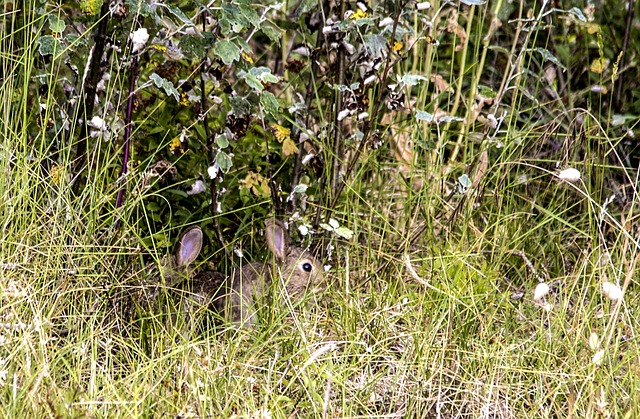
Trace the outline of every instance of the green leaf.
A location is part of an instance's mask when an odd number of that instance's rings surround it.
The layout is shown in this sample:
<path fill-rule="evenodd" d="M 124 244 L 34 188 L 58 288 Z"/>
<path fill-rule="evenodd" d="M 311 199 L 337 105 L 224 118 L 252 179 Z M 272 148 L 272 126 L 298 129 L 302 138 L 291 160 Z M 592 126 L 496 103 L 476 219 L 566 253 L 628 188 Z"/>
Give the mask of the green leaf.
<path fill-rule="evenodd" d="M 538 47 L 534 49 L 534 51 L 539 52 L 546 61 L 550 61 L 566 71 L 566 68 L 552 53 L 544 48 Z"/>
<path fill-rule="evenodd" d="M 174 86 L 172 82 L 163 78 L 155 73 L 151 73 L 150 79 L 157 87 L 164 90 L 166 94 L 174 97 L 177 102 L 179 102 L 180 98 L 179 92 L 177 90 Z"/>
<path fill-rule="evenodd" d="M 429 122 L 433 122 L 434 117 L 433 114 L 431 114 L 425 111 L 418 110 L 417 112 L 416 110 L 416 119 L 419 120 L 423 120 Z"/>
<path fill-rule="evenodd" d="M 254 67 L 249 70 L 249 74 L 254 76 L 261 81 L 267 83 L 276 83 L 280 81 L 279 77 L 271 73 L 271 69 L 267 67 Z"/>
<path fill-rule="evenodd" d="M 131 12 L 138 13 L 144 17 L 154 14 L 155 15 L 154 11 L 149 4 L 149 0 L 127 0 L 128 5 L 129 4 Z"/>
<path fill-rule="evenodd" d="M 60 52 L 61 48 L 60 43 L 58 39 L 48 35 L 40 37 L 37 41 L 38 45 L 38 51 L 42 56 L 53 55 L 55 51 Z"/>
<path fill-rule="evenodd" d="M 249 86 L 255 90 L 260 93 L 264 90 L 264 86 L 263 85 L 257 77 L 252 74 L 244 72 L 240 72 L 239 75 L 240 77 L 245 79 L 245 81 Z"/>
<path fill-rule="evenodd" d="M 365 35 L 365 44 L 369 49 L 374 58 L 383 58 L 387 50 L 387 42 L 385 38 L 381 35 L 375 34 L 377 35 L 370 35 Z"/>
<path fill-rule="evenodd" d="M 194 56 L 200 58 L 204 56 L 208 46 L 208 40 L 204 38 L 193 36 L 185 35 L 180 38 L 180 47 L 182 51 L 185 55 L 189 55 Z"/>
<path fill-rule="evenodd" d="M 230 156 L 226 153 L 222 151 L 219 151 L 216 156 L 215 160 L 218 165 L 223 172 L 227 173 L 232 166 L 232 160 Z"/>
<path fill-rule="evenodd" d="M 295 12 L 295 15 L 299 17 L 303 16 L 303 15 L 308 13 L 317 9 L 318 5 L 318 4 L 317 0 L 302 0 L 298 6 L 298 7 Z"/>
<path fill-rule="evenodd" d="M 585 22 L 587 22 L 587 19 L 581 10 L 577 7 L 574 7 L 567 11 L 567 13 L 572 14 L 577 17 L 580 21 Z"/>
<path fill-rule="evenodd" d="M 280 109 L 280 105 L 276 97 L 272 93 L 268 91 L 264 91 L 260 97 L 260 102 L 264 109 L 266 113 L 272 116 L 277 118 Z"/>
<path fill-rule="evenodd" d="M 272 43 L 280 43 L 281 39 L 281 31 L 277 28 L 270 24 L 265 24 L 261 25 L 261 30 L 269 39 Z"/>
<path fill-rule="evenodd" d="M 177 7 L 172 6 L 168 5 L 164 5 L 168 10 L 184 24 L 193 25 L 193 22 Z M 155 3 L 158 4 L 163 4 L 161 3 Z"/>
<path fill-rule="evenodd" d="M 411 87 L 416 85 L 420 83 L 419 82 L 428 80 L 427 77 L 421 75 L 413 74 L 405 74 L 401 77 L 400 81 L 407 86 Z"/>
<path fill-rule="evenodd" d="M 48 16 L 49 26 L 50 30 L 54 33 L 58 34 L 62 33 L 65 29 L 66 27 L 66 23 L 57 16 L 53 14 L 49 14 Z"/>
<path fill-rule="evenodd" d="M 226 136 L 226 135 L 223 134 L 221 135 L 216 136 L 215 141 L 218 147 L 223 148 L 225 148 L 229 146 L 229 142 Z"/>
<path fill-rule="evenodd" d="M 260 17 L 256 11 L 247 4 L 241 4 L 239 8 L 241 14 L 248 23 L 257 28 L 261 27 L 260 26 Z"/>
<path fill-rule="evenodd" d="M 223 62 L 227 65 L 229 65 L 240 58 L 240 50 L 238 46 L 234 43 L 230 41 L 226 40 L 221 40 L 216 43 L 214 50 L 214 54 L 221 58 Z"/>
<path fill-rule="evenodd" d="M 229 98 L 232 109 L 234 113 L 237 117 L 241 117 L 249 115 L 252 113 L 252 109 L 251 104 L 245 97 L 234 96 Z"/>
<path fill-rule="evenodd" d="M 76 35 L 77 34 L 66 34 L 64 37 L 66 44 L 73 48 L 74 47 L 84 46 L 88 46 L 88 43 L 85 37 Z"/>

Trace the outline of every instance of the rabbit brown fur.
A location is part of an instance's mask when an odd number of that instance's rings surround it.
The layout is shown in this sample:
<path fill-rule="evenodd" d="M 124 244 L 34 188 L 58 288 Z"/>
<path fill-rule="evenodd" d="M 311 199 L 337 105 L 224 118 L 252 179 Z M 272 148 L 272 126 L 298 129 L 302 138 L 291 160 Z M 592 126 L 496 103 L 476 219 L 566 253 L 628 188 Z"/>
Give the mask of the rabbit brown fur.
<path fill-rule="evenodd" d="M 322 266 L 313 255 L 299 247 L 290 245 L 288 233 L 283 221 L 271 219 L 266 221 L 265 233 L 267 245 L 275 257 L 275 263 L 264 263 L 256 262 L 243 266 L 237 270 L 231 279 L 222 284 L 217 283 L 217 291 L 213 295 L 213 307 L 229 321 L 236 323 L 250 325 L 254 324 L 256 320 L 256 313 L 255 301 L 261 299 L 267 295 L 274 280 L 279 282 L 276 286 L 284 285 L 284 289 L 291 298 L 298 299 L 304 295 L 306 291 L 314 288 L 322 283 L 324 279 Z M 220 278 L 218 273 L 214 278 L 210 272 L 203 275 L 209 275 L 210 285 L 215 288 L 216 283 Z M 209 282 L 198 276 L 195 282 Z"/>

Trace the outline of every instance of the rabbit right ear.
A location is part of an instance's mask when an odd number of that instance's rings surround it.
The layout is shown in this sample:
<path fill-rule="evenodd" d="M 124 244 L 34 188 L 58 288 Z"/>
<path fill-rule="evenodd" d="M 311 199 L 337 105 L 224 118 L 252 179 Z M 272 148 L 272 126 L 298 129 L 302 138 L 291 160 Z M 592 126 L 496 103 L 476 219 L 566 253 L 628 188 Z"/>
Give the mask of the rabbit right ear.
<path fill-rule="evenodd" d="M 265 233 L 267 245 L 276 258 L 281 261 L 285 260 L 289 243 L 289 237 L 283 221 L 278 219 L 268 219 L 265 223 Z"/>
<path fill-rule="evenodd" d="M 185 266 L 193 262 L 198 256 L 202 246 L 203 236 L 202 230 L 198 226 L 194 226 L 185 231 L 178 244 L 178 248 L 176 250 L 176 262 L 178 266 Z"/>

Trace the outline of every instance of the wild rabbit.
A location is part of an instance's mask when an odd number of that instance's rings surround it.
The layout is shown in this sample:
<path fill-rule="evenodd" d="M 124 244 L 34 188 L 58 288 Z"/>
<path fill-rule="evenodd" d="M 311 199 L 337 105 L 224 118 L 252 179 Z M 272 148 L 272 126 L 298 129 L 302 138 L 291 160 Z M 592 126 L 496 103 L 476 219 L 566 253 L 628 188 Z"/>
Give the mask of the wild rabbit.
<path fill-rule="evenodd" d="M 297 299 L 301 298 L 307 290 L 311 290 L 323 283 L 324 279 L 322 266 L 314 256 L 300 247 L 290 245 L 289 236 L 282 220 L 270 219 L 266 221 L 265 232 L 267 246 L 275 257 L 275 263 L 264 263 L 256 262 L 243 266 L 237 270 L 231 279 L 226 280 L 222 279 L 221 274 L 216 272 L 204 272 L 196 276 L 193 285 L 196 294 L 211 296 L 213 307 L 229 321 L 243 325 L 254 325 L 256 320 L 256 300 L 261 300 L 268 295 L 273 281 L 278 281 L 275 288 L 285 291 L 290 298 Z"/>
<path fill-rule="evenodd" d="M 161 289 L 174 289 L 194 274 L 191 271 L 190 266 L 198 256 L 202 247 L 203 233 L 199 226 L 193 226 L 184 231 L 177 244 L 173 254 L 165 256 L 157 263 L 148 263 L 145 267 L 145 273 L 138 289 L 137 295 L 132 296 L 134 304 L 146 311 L 149 310 L 153 311 L 157 309 L 159 296 Z"/>

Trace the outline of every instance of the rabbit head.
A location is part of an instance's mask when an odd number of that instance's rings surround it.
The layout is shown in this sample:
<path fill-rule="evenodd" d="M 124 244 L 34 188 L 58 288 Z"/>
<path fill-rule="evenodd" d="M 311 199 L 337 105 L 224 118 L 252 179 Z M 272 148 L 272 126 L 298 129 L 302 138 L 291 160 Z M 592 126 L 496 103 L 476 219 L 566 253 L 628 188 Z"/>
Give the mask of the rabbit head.
<path fill-rule="evenodd" d="M 300 297 L 308 290 L 312 289 L 323 281 L 323 270 L 322 266 L 316 258 L 309 252 L 299 247 L 290 245 L 290 240 L 284 222 L 278 219 L 267 219 L 265 230 L 266 242 L 268 247 L 275 257 L 277 262 L 276 266 L 277 272 L 271 272 L 271 280 L 278 278 L 282 280 L 289 295 L 293 297 Z"/>
<path fill-rule="evenodd" d="M 266 223 L 265 230 L 266 244 L 275 257 L 274 263 L 264 263 L 256 262 L 245 265 L 240 269 L 236 271 L 231 281 L 213 299 L 215 308 L 225 316 L 230 321 L 247 325 L 255 324 L 256 314 L 255 299 L 259 300 L 268 295 L 268 290 L 271 283 L 276 282 L 276 288 L 285 291 L 288 296 L 294 299 L 299 299 L 308 291 L 314 290 L 323 283 L 324 278 L 322 266 L 312 254 L 299 247 L 291 246 L 288 234 L 283 221 L 270 219 Z"/>

